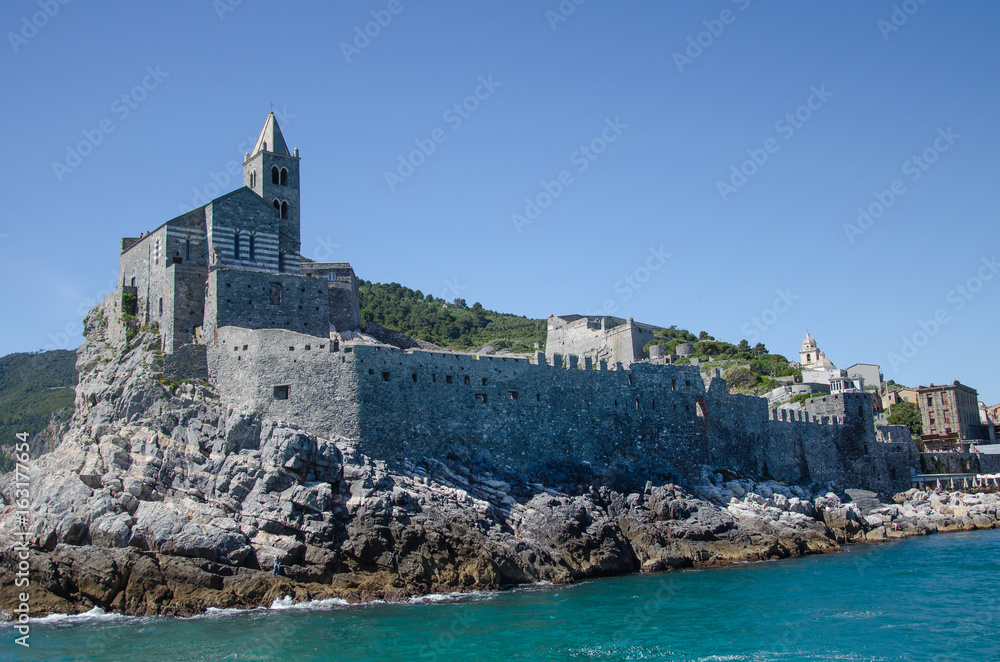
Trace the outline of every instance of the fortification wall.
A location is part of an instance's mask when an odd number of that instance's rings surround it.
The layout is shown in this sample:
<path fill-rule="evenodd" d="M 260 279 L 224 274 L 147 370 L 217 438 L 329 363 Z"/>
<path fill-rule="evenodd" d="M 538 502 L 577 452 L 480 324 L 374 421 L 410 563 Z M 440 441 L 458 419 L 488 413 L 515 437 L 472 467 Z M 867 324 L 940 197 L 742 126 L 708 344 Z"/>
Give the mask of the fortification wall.
<path fill-rule="evenodd" d="M 247 329 L 279 329 L 326 338 L 329 333 L 329 296 L 327 284 L 318 278 L 288 274 L 268 273 L 230 269 L 220 269 L 209 273 L 205 309 L 205 323 L 203 334 L 206 343 L 214 342 L 213 334 L 216 328 L 231 326 Z"/>
<path fill-rule="evenodd" d="M 187 344 L 170 353 L 163 355 L 162 373 L 165 380 L 208 379 L 207 352 L 207 347 L 203 345 Z"/>
<path fill-rule="evenodd" d="M 219 342 L 208 350 L 209 373 L 223 396 L 258 412 L 292 421 L 322 435 L 337 434 L 356 438 L 361 452 L 390 461 L 434 456 L 453 463 L 484 463 L 507 475 L 542 482 L 542 477 L 584 483 L 594 478 L 695 476 L 703 464 L 794 482 L 825 482 L 890 491 L 908 488 L 911 458 L 905 444 L 875 443 L 869 397 L 832 396 L 812 411 L 769 410 L 763 398 L 729 394 L 722 379 L 711 379 L 707 391 L 697 367 L 633 364 L 630 369 L 602 370 L 590 363 L 554 356 L 555 366 L 506 357 L 483 357 L 359 345 L 338 348 L 327 339 L 279 331 L 255 331 L 227 327 L 219 329 Z M 870 407 L 857 419 L 857 406 L 867 401 Z"/>
<path fill-rule="evenodd" d="M 166 270 L 164 298 L 164 314 L 159 316 L 161 335 L 163 339 L 163 348 L 167 353 L 172 352 L 186 344 L 193 342 L 195 338 L 195 328 L 203 326 L 204 301 L 208 271 L 206 267 L 193 263 L 170 264 Z"/>
<path fill-rule="evenodd" d="M 548 475 L 587 462 L 596 473 L 605 474 L 640 468 L 646 471 L 688 473 L 704 458 L 705 428 L 697 423 L 696 402 L 704 393 L 696 368 L 668 375 L 648 366 L 633 366 L 635 370 L 600 371 L 539 365 L 520 359 L 402 351 L 383 348 L 355 347 L 360 373 L 362 447 L 374 456 L 392 458 L 430 456 L 466 459 L 481 456 L 486 462 L 524 476 Z"/>
<path fill-rule="evenodd" d="M 359 437 L 357 371 L 350 348 L 341 349 L 331 339 L 278 330 L 252 330 L 232 327 L 218 329 L 218 341 L 208 345 L 207 358 L 209 377 L 218 390 L 221 398 L 249 411 L 255 411 L 273 418 L 290 421 L 322 436 L 341 435 L 354 438 Z"/>

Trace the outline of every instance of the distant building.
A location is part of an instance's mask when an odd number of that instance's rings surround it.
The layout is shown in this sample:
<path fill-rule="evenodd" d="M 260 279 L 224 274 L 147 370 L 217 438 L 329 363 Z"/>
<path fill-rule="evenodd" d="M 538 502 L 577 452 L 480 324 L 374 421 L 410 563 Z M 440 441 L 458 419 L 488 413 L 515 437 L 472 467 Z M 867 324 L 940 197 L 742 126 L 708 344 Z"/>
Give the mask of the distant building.
<path fill-rule="evenodd" d="M 847 392 L 865 392 L 865 380 L 861 377 L 851 377 L 846 370 L 834 370 L 829 373 L 830 394 L 835 394 Z"/>
<path fill-rule="evenodd" d="M 866 386 L 871 387 L 876 387 L 876 393 L 881 393 L 882 377 L 879 365 L 875 364 L 859 363 L 855 363 L 846 369 L 848 376 L 853 379 L 862 378 Z"/>
<path fill-rule="evenodd" d="M 967 451 L 968 442 L 988 439 L 980 420 L 977 391 L 955 380 L 952 385 L 923 387 L 917 388 L 918 400 L 922 415 L 923 435 L 919 438 L 926 451 Z"/>
<path fill-rule="evenodd" d="M 800 363 L 803 371 L 823 371 L 835 369 L 834 364 L 827 359 L 824 352 L 818 349 L 815 339 L 808 333 L 803 341 L 800 352 Z"/>
<path fill-rule="evenodd" d="M 662 327 L 635 322 L 630 316 L 626 319 L 607 316 L 568 315 L 560 316 L 549 315 L 547 324 L 546 357 L 550 363 L 555 355 L 567 356 L 572 355 L 598 361 L 605 360 L 610 366 L 620 362 L 625 366 L 648 357 L 642 348 L 650 341 L 656 339 L 656 334 Z"/>
<path fill-rule="evenodd" d="M 904 388 L 904 389 L 888 391 L 882 398 L 883 408 L 887 409 L 901 402 L 908 402 L 915 404 L 919 407 L 917 390 Z"/>
<path fill-rule="evenodd" d="M 978 402 L 980 418 L 980 422 L 983 427 L 985 433 L 984 437 L 994 442 L 997 438 L 997 419 L 995 415 L 991 415 L 990 411 L 991 409 L 995 411 L 1000 410 L 1000 406 L 996 406 L 992 408 L 987 408 L 984 402 Z"/>

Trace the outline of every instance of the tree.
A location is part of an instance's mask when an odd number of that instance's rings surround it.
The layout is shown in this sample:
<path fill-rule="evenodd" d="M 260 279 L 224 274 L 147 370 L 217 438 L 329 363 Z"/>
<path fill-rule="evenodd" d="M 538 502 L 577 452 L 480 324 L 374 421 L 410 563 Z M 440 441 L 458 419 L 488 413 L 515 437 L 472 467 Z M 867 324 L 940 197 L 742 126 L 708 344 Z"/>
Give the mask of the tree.
<path fill-rule="evenodd" d="M 748 341 L 745 339 L 741 339 L 737 347 L 737 350 L 742 353 L 749 353 L 750 349 Z"/>
<path fill-rule="evenodd" d="M 705 341 L 710 340 L 714 340 L 707 332 L 703 330 L 704 331 L 700 331 L 698 336 L 698 340 Z"/>
<path fill-rule="evenodd" d="M 891 406 L 892 411 L 887 420 L 891 425 L 905 425 L 909 428 L 910 432 L 913 437 L 918 437 L 922 435 L 922 417 L 918 405 L 907 401 L 903 401 Z"/>
<path fill-rule="evenodd" d="M 763 343 L 758 342 L 754 347 L 753 350 L 756 355 L 765 354 L 769 353 L 767 349 Z"/>
<path fill-rule="evenodd" d="M 454 298 L 452 303 L 456 306 L 460 308 L 465 308 L 467 307 L 466 300 L 463 298 Z"/>

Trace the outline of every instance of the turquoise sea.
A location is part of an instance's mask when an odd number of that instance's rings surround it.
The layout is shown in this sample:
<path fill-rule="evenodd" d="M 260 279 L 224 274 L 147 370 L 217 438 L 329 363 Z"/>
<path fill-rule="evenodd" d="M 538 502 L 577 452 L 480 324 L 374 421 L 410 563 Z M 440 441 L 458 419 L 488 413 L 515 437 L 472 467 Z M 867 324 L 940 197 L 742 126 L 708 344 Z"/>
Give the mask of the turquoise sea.
<path fill-rule="evenodd" d="M 510 591 L 451 596 L 430 596 L 403 604 L 344 605 L 333 602 L 294 606 L 279 602 L 271 608 L 245 612 L 216 612 L 190 619 L 129 618 L 98 614 L 41 619 L 32 623 L 30 650 L 13 645 L 14 630 L 0 625 L 0 658 L 31 660 L 289 660 L 295 662 L 322 660 L 655 660 L 675 661 L 1000 660 L 1000 530 L 931 536 L 884 544 L 854 546 L 839 554 L 715 569 L 594 580 L 567 586 L 533 586 Z"/>

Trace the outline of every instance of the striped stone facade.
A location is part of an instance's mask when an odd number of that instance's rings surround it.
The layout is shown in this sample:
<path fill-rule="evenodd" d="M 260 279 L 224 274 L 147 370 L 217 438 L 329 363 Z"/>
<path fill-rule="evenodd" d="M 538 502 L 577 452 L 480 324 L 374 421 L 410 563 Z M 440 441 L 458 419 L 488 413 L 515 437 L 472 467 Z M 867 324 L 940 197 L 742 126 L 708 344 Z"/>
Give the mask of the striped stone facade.
<path fill-rule="evenodd" d="M 162 332 L 164 350 L 170 353 L 187 344 L 213 342 L 216 328 L 240 324 L 249 328 L 274 328 L 326 335 L 332 330 L 355 330 L 359 324 L 357 283 L 353 270 L 348 263 L 337 263 L 330 273 L 301 276 L 298 149 L 290 153 L 272 113 L 267 119 L 252 153 L 247 155 L 244 165 L 244 186 L 176 218 L 139 237 L 122 239 L 119 280 L 123 293 L 136 293 L 136 315 L 141 324 L 157 324 Z M 237 296 L 234 286 L 243 290 Z"/>

